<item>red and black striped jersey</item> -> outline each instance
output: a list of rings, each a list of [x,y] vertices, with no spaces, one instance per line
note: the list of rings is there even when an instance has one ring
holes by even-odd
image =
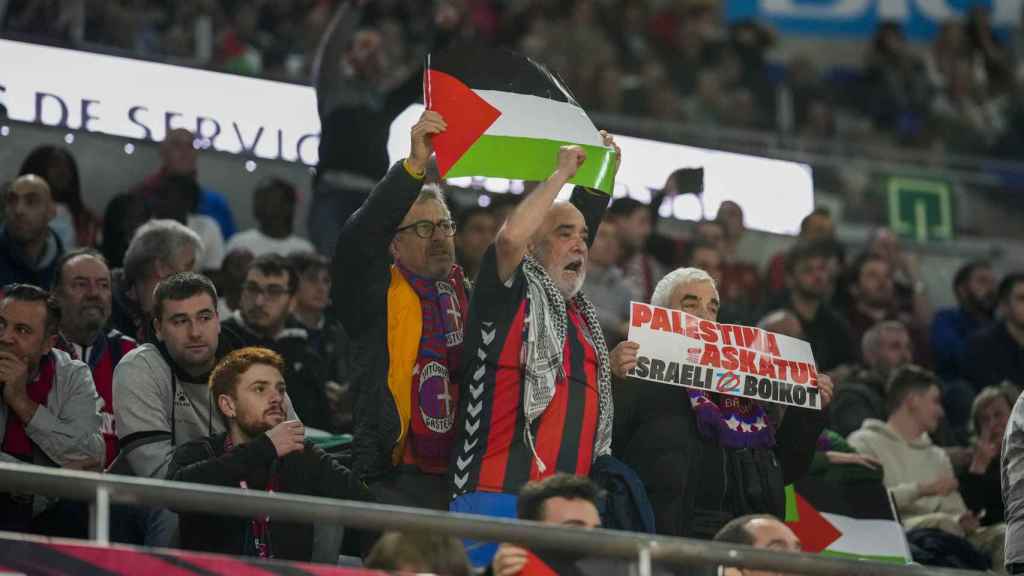
[[[543,414],[534,422],[532,432],[536,450],[536,458],[526,441],[523,399],[523,368],[528,315],[527,280],[520,267],[507,284],[498,279],[495,251],[493,245],[484,257],[471,302],[466,335],[459,432],[451,467],[454,493],[458,495],[476,491],[515,493],[527,482],[541,479],[559,472],[582,475],[589,475],[599,414],[598,373],[598,356],[583,317],[573,305],[568,305],[562,376],[557,380],[554,397]],[[543,473],[537,461],[538,457],[545,464]]]

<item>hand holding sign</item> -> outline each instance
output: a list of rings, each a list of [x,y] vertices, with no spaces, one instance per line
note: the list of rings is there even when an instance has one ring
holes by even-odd
[[[817,384],[820,393],[822,409],[827,408],[831,401],[834,391],[834,385],[830,376],[826,374],[819,374]]]
[[[680,311],[632,302],[628,346],[621,345],[615,348],[611,361],[614,374],[628,370],[631,376],[657,382],[759,400],[819,410],[827,406],[833,396],[833,383],[828,376],[818,374],[809,344],[805,341],[753,327],[721,324]]]
[[[612,351],[610,355],[611,370],[613,375],[617,378],[624,379],[629,376],[629,372],[636,367],[639,348],[639,343],[628,341],[622,341]]]

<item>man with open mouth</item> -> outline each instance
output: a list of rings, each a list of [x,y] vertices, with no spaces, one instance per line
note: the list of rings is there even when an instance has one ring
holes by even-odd
[[[569,202],[555,202],[556,195],[586,161],[586,152],[578,146],[561,147],[553,174],[516,207],[483,257],[474,289],[466,332],[466,361],[460,395],[458,434],[450,470],[454,497],[452,511],[515,518],[517,494],[524,484],[562,473],[587,476],[595,458],[610,452],[612,412],[609,358],[596,310],[581,291],[586,276],[589,247],[607,207],[609,196],[577,186]],[[495,544],[467,544],[473,565],[485,566],[497,550]],[[604,133],[605,146],[615,147],[613,139]]]

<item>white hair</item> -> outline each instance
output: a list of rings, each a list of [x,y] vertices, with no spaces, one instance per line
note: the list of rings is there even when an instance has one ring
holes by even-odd
[[[433,200],[439,203],[449,218],[451,213],[442,188],[437,184],[432,183],[423,185],[414,203],[416,204],[428,201]]]
[[[671,307],[670,298],[675,288],[680,284],[692,282],[710,282],[717,292],[717,287],[713,278],[705,271],[699,268],[687,267],[683,267],[672,271],[665,275],[658,283],[655,288],[651,298],[651,304],[656,306],[667,307]]]
[[[123,265],[125,276],[130,283],[139,282],[152,272],[157,261],[168,264],[175,258],[184,247],[190,246],[194,249],[197,259],[205,247],[198,234],[180,222],[170,219],[153,219],[144,223],[136,230],[124,256]]]

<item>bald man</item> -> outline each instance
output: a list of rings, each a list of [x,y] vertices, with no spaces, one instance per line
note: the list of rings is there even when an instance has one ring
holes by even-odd
[[[452,511],[510,517],[516,515],[516,495],[524,484],[560,473],[588,476],[593,459],[610,452],[612,415],[610,365],[597,311],[580,291],[586,277],[590,245],[607,207],[608,195],[577,187],[570,202],[555,202],[556,195],[587,160],[582,147],[561,147],[553,173],[514,209],[482,260],[470,306],[464,357],[468,357],[460,394],[460,420],[450,473],[454,495]],[[484,545],[470,549],[470,558],[476,566],[487,565],[497,547]],[[605,146],[616,146],[610,136],[605,135]]]
[[[49,186],[41,177],[29,174],[17,177],[3,193],[5,222],[0,232],[0,286],[12,283],[32,284],[48,290],[53,282],[57,262],[64,252],[64,246],[55,232],[48,225],[56,215],[56,206]]]
[[[787,525],[771,515],[758,514],[739,517],[729,522],[715,535],[714,540],[718,542],[747,545],[752,547],[773,550],[783,552],[793,552],[798,553],[802,551],[802,545],[799,539]],[[781,573],[742,568],[725,567],[721,573],[725,576],[787,576]]]
[[[196,145],[196,136],[189,129],[175,128],[168,132],[160,147],[161,167],[145,179],[138,189],[147,197],[160,191],[163,182],[166,178],[176,176],[188,177],[198,183],[198,151]],[[228,202],[223,195],[208,187],[198,184],[199,191],[197,203],[188,211],[211,218],[215,221],[223,243],[236,232],[236,225]]]

